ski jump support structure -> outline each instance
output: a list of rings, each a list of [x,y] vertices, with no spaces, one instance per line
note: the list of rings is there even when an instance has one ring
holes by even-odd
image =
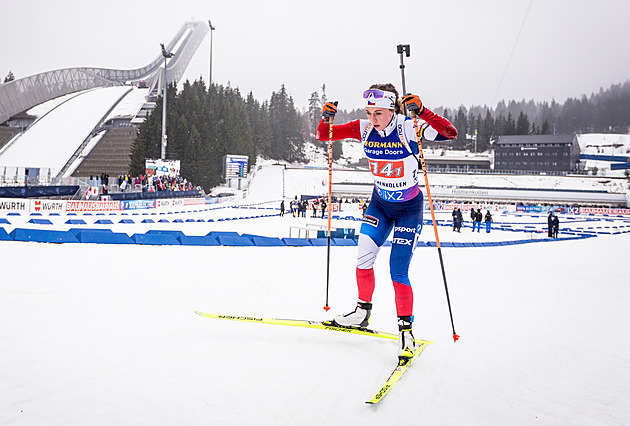
[[[144,79],[151,89],[150,93],[161,94],[164,57],[160,54],[149,64],[141,68],[129,70],[121,70],[98,68],[72,68],[50,71],[19,79],[0,85],[0,124],[4,123],[13,116],[49,100],[75,92],[100,87],[135,84]],[[196,51],[209,31],[207,23],[200,21],[191,21],[183,24],[175,36],[166,46],[167,51],[175,53],[175,57],[167,64],[166,72],[167,82],[179,82]]]

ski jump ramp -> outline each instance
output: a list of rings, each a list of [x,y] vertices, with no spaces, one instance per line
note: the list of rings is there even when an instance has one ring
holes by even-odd
[[[164,57],[160,55],[147,65],[141,68],[129,70],[121,70],[98,68],[76,68],[51,71],[12,81],[0,86],[0,124],[5,122],[13,116],[50,100],[64,96],[68,99],[37,120],[25,131],[17,135],[0,150],[0,166],[49,168],[58,171],[58,177],[69,176],[76,168],[95,144],[94,139],[100,127],[114,109],[131,92],[140,90],[135,87],[141,81],[146,81],[148,88],[146,95],[161,94],[164,83]],[[209,31],[207,23],[198,20],[185,23],[165,48],[176,55],[166,63],[166,77],[168,82],[179,82],[195,53]]]
[[[160,90],[162,78],[164,57],[160,54],[152,62],[141,68],[129,70],[122,70],[99,68],[77,68],[61,69],[42,73],[16,80],[0,85],[0,124],[4,123],[13,116],[49,100],[72,93],[94,88],[135,84],[142,80],[147,81],[149,87],[155,90]],[[168,51],[175,53],[175,57],[169,61],[166,70],[167,81],[171,82],[180,80],[195,53],[209,31],[207,23],[200,21],[191,21],[185,23],[170,42],[165,46]]]

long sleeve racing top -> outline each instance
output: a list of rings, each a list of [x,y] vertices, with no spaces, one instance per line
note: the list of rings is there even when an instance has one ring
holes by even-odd
[[[418,184],[419,172],[419,166],[417,156],[419,152],[416,133],[412,119],[397,113],[382,131],[377,131],[366,119],[356,120],[340,125],[333,125],[333,140],[338,140],[351,138],[362,141],[364,150],[369,163],[375,186],[376,193],[385,201],[400,202],[409,200],[417,196],[421,192]],[[457,130],[449,121],[425,108],[423,113],[418,119],[419,135],[425,139],[435,141],[453,140],[457,135]],[[321,141],[328,141],[330,124],[321,120],[318,126],[316,137]]]

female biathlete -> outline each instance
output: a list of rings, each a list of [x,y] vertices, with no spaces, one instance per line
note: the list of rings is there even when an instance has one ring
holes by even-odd
[[[333,125],[333,140],[352,138],[362,141],[374,181],[373,193],[360,229],[356,272],[358,291],[358,304],[353,312],[334,318],[333,322],[341,326],[366,327],[370,318],[375,281],[373,267],[377,254],[392,230],[394,231],[390,259],[390,272],[394,287],[399,329],[399,357],[411,357],[415,348],[412,331],[413,315],[413,294],[408,275],[409,263],[422,228],[423,208],[423,195],[418,184],[420,170],[418,156],[419,151],[413,120],[401,113],[402,102],[411,114],[417,116],[419,134],[426,139],[436,141],[453,140],[457,135],[457,130],[449,121],[425,108],[417,95],[406,95],[400,102],[395,87],[391,84],[375,84],[363,93],[367,120],[357,120],[341,125]],[[328,102],[323,106],[323,117],[317,129],[317,137],[321,142],[329,139],[330,118],[335,116],[337,109],[336,103]]]

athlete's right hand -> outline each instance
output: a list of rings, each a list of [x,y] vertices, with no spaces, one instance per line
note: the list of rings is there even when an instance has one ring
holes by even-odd
[[[324,106],[323,105],[322,113],[323,117],[328,121],[328,120],[333,119],[337,111],[338,100],[334,102],[326,102]]]

